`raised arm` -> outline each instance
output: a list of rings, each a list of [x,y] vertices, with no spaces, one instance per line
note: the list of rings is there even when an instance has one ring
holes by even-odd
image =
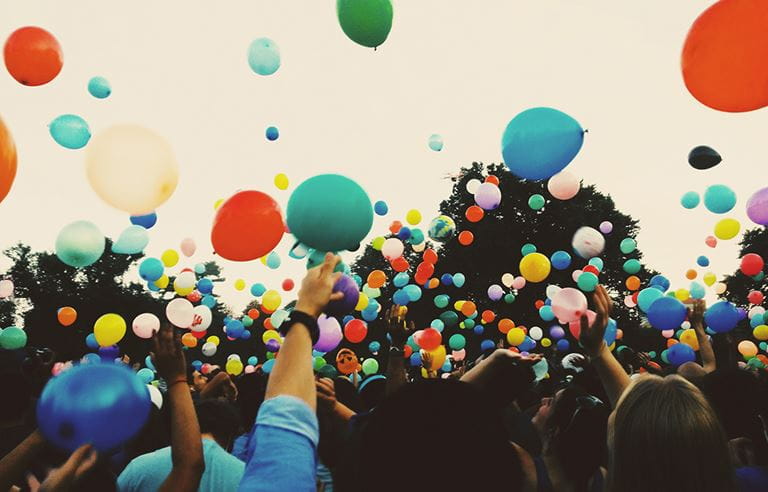
[[[39,456],[45,448],[45,440],[39,431],[35,430],[22,442],[0,460],[0,490],[5,491],[11,489],[16,478],[23,475],[37,460]]]
[[[703,319],[706,306],[704,300],[696,300],[689,311],[689,318],[691,325],[695,332],[699,347],[699,353],[701,358],[704,371],[708,373],[714,372],[717,366],[714,351],[709,339],[705,331]]]
[[[531,366],[542,359],[538,353],[525,356],[507,349],[497,349],[486,358],[464,374],[460,380],[476,387],[488,396],[490,400],[501,407],[505,407],[516,399],[524,391],[529,387],[535,376]]]
[[[386,377],[387,377],[386,388],[386,395],[390,395],[406,384],[407,382],[404,353],[404,348],[409,335],[411,332],[415,331],[415,327],[412,321],[407,325],[403,312],[400,306],[394,305],[390,307],[384,319],[386,328],[391,340],[391,345],[389,350]]]
[[[605,332],[613,303],[603,285],[598,285],[593,295],[593,299],[596,316],[594,323],[590,326],[585,314],[581,319],[581,331],[579,339],[585,353],[590,359],[599,376],[614,409],[624,390],[628,385],[630,380],[627,374],[608,348],[604,340]]]
[[[159,490],[165,492],[197,491],[205,467],[200,429],[186,378],[186,363],[179,336],[175,335],[172,327],[166,323],[154,336],[154,364],[160,375],[166,380],[168,387],[168,396],[171,414],[171,451],[173,468]]]

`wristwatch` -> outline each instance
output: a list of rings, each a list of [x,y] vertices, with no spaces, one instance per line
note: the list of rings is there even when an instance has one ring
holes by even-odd
[[[316,318],[302,311],[292,310],[280,326],[279,331],[284,338],[295,323],[300,323],[307,327],[311,337],[313,345],[317,343],[319,336],[319,329],[317,323]]]

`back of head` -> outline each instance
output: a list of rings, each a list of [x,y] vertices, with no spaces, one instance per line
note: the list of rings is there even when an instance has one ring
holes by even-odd
[[[227,450],[240,428],[240,419],[239,414],[236,408],[225,400],[217,399],[206,399],[198,402],[195,406],[196,411],[201,433],[206,433],[211,434],[218,443]]]
[[[267,381],[267,375],[254,372],[255,373],[245,374],[236,380],[236,384],[238,391],[237,405],[240,411],[242,430],[247,433],[252,428],[260,407],[264,400],[265,396]]]
[[[522,478],[520,463],[505,435],[500,412],[489,405],[473,386],[456,380],[428,380],[408,384],[386,399],[375,409],[363,434],[355,476],[360,490],[520,490]]]
[[[725,436],[714,412],[700,391],[680,376],[643,376],[633,381],[623,394],[609,424],[609,490],[625,492],[642,491],[709,492],[726,492],[735,490],[733,471],[730,465]]]

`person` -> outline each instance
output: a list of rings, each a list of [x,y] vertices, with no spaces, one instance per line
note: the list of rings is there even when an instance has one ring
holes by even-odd
[[[609,465],[608,474],[608,490],[612,492],[668,491],[681,492],[727,492],[736,490],[734,473],[730,464],[725,435],[712,408],[703,395],[694,385],[678,375],[672,375],[665,378],[653,375],[640,376],[631,381],[606,345],[604,338],[612,303],[604,286],[598,286],[593,297],[597,316],[591,325],[584,315],[581,321],[580,343],[598,373],[614,409],[609,419],[608,432]]]
[[[718,368],[713,348],[704,328],[704,313],[706,309],[706,303],[702,300],[691,300],[692,307],[688,309],[688,315],[691,326],[695,333],[699,348],[698,350],[702,363],[700,366],[697,362],[690,361],[680,365],[677,369],[678,374],[691,382],[695,383]]]

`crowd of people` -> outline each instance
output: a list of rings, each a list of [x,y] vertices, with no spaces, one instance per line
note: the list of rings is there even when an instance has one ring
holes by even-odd
[[[177,333],[167,324],[154,337],[153,360],[164,389],[164,405],[155,407],[140,435],[112,454],[98,453],[87,444],[68,455],[54,449],[34,427],[34,402],[51,371],[44,352],[32,365],[29,358],[3,361],[4,398],[0,408],[0,490],[181,491],[191,490],[360,491],[396,490],[617,491],[768,491],[768,383],[765,372],[739,368],[725,333],[713,344],[703,328],[703,301],[692,302],[688,317],[699,344],[700,361],[666,369],[628,348],[615,355],[603,341],[613,301],[601,285],[593,295],[594,322],[582,318],[578,350],[559,361],[549,359],[549,378],[535,378],[533,367],[542,357],[499,347],[439,378],[432,371],[408,369],[402,350],[414,327],[403,310],[394,305],[382,319],[390,341],[386,376],[359,381],[341,376],[329,380],[314,373],[311,352],[318,330],[315,320],[338,293],[333,293],[338,257],[328,254],[323,264],[308,271],[294,309],[282,327],[284,342],[270,374],[259,371],[234,378],[219,370],[203,376],[188,365]]]

